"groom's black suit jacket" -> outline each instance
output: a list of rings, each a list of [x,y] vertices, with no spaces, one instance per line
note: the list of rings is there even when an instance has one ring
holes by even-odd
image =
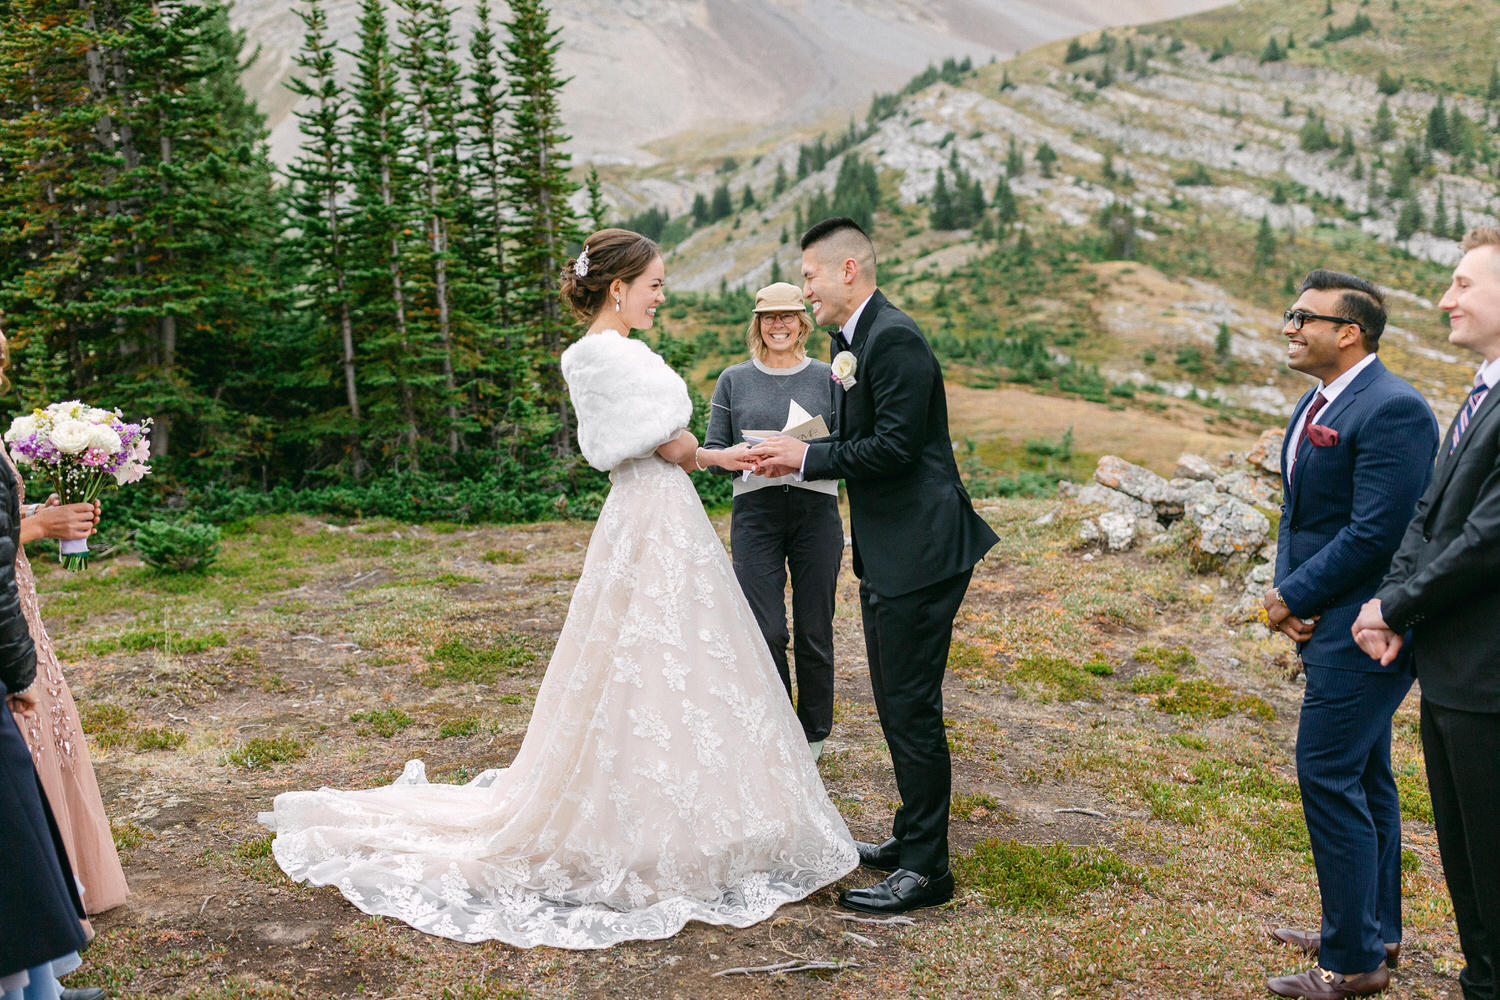
[[[876,290],[860,316],[849,349],[856,358],[855,385],[846,391],[836,382],[833,387],[837,437],[810,443],[804,466],[806,479],[845,479],[850,506],[855,574],[877,593],[891,597],[905,594],[968,571],[999,538],[975,512],[959,476],[948,431],[945,391],[940,366],[915,322]],[[844,349],[841,338],[834,333],[833,355]]]
[[[1454,454],[1449,454],[1453,433],[1452,424],[1439,444],[1439,460],[1430,485],[1419,501],[1387,574],[1375,596],[1381,600],[1383,618],[1397,633],[1412,629],[1416,670],[1424,697],[1443,707],[1469,712],[1500,712],[1500,582],[1500,411],[1500,387],[1495,388],[1475,413]]]

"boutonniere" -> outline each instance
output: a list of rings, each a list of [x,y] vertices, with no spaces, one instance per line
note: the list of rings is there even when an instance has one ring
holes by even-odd
[[[857,384],[854,374],[856,369],[856,357],[848,350],[837,353],[831,364],[832,371],[831,375],[832,379],[837,382],[847,391]]]
[[[1306,428],[1308,439],[1314,447],[1330,447],[1338,444],[1339,436],[1337,430],[1324,425],[1311,424]]]

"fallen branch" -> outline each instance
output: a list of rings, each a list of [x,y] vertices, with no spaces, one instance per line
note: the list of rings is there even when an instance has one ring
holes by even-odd
[[[850,931],[846,931],[841,933],[841,938],[845,939],[865,947],[874,948],[879,947],[878,942],[866,936]]]
[[[719,977],[737,974],[750,975],[760,973],[765,973],[774,976],[798,972],[821,971],[841,971],[846,969],[860,967],[860,963],[852,961],[790,961],[757,967],[740,967],[723,970],[713,973],[711,977]]]
[[[1090,808],[1080,807],[1064,807],[1053,809],[1054,813],[1064,813],[1081,814],[1103,819],[1109,818],[1105,813]]]
[[[851,914],[836,914],[835,919],[871,925],[910,925],[914,926],[916,922],[911,918],[899,915],[885,918],[864,917]]]

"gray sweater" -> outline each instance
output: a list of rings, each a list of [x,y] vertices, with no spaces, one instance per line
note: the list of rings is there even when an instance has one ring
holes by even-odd
[[[830,429],[834,430],[831,369],[829,363],[808,358],[791,369],[772,369],[754,359],[726,368],[719,377],[713,394],[704,447],[719,449],[743,442],[743,430],[780,430],[786,425],[790,404],[793,399],[811,416],[822,416]],[[733,487],[735,496],[771,485],[785,484],[828,494],[837,495],[837,480],[796,481],[793,475],[771,478],[735,473]]]

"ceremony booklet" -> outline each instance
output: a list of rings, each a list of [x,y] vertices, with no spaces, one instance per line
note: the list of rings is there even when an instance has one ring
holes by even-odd
[[[829,430],[822,416],[813,416],[808,413],[793,399],[789,406],[788,417],[784,429],[780,431],[764,430],[742,430],[742,435],[747,442],[753,445],[758,444],[771,437],[779,436],[787,436],[803,441],[809,441],[829,436]],[[749,470],[742,472],[742,479],[748,480],[751,474]]]

